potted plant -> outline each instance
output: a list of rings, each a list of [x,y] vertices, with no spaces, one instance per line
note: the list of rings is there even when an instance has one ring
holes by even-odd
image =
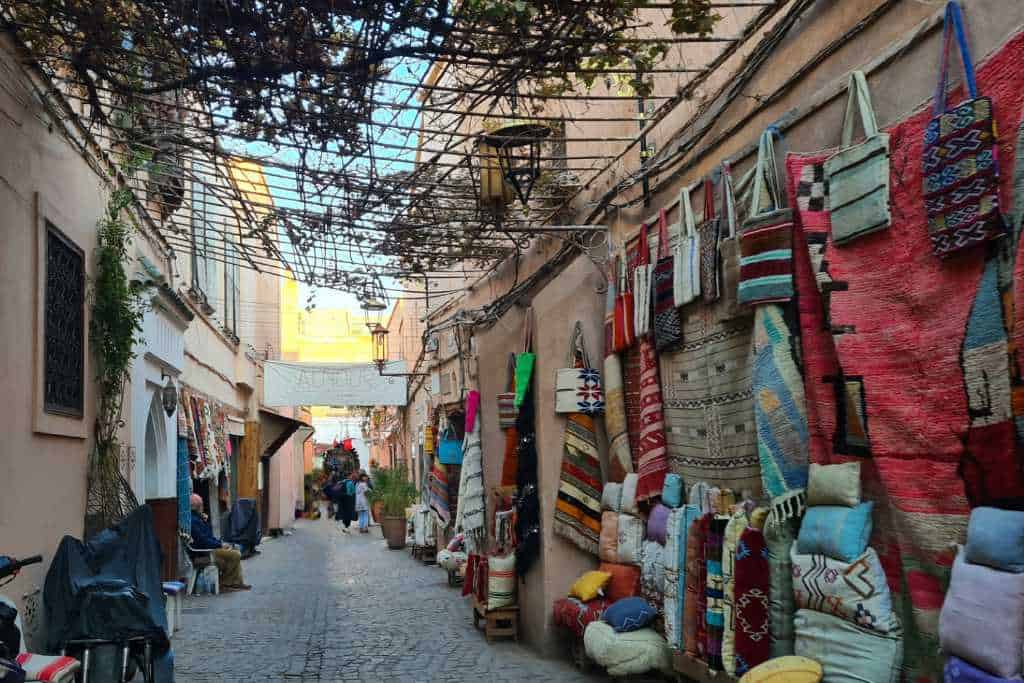
[[[373,468],[372,479],[373,489],[366,494],[380,524],[389,549],[401,549],[405,548],[406,530],[405,509],[418,498],[418,493],[414,485],[409,479],[407,466],[402,465],[395,468]]]

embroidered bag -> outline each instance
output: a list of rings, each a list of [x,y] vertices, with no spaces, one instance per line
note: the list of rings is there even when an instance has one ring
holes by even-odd
[[[945,258],[960,250],[1002,235],[1004,231],[998,207],[998,165],[993,105],[990,98],[978,96],[974,70],[966,41],[960,8],[954,0],[946,6],[943,51],[939,82],[935,96],[934,115],[925,129],[922,155],[925,210],[928,217],[928,229],[934,255]],[[961,55],[969,98],[952,109],[945,109],[949,54],[953,33]]]
[[[658,228],[658,260],[654,268],[653,280],[654,314],[654,334],[655,346],[658,351],[673,349],[682,343],[682,322],[674,298],[674,259],[669,250],[669,240],[665,209],[659,211]]]
[[[441,435],[438,447],[438,459],[441,464],[448,465],[462,465],[462,442],[456,436],[454,430],[449,426]]]
[[[704,191],[704,218],[698,229],[700,260],[700,280],[701,296],[706,303],[713,303],[719,298],[721,289],[721,263],[719,251],[719,245],[721,226],[721,219],[715,216],[714,199],[714,186],[710,178],[703,181]]]
[[[651,332],[651,287],[654,267],[650,262],[650,251],[647,234],[647,225],[643,224],[641,228],[638,241],[636,263],[633,273],[634,330],[637,338],[645,336]]]
[[[677,242],[673,256],[674,266],[673,288],[676,306],[685,305],[695,300],[701,294],[700,269],[700,239],[696,229],[695,219],[690,201],[692,186],[683,187],[679,197],[681,234]]]
[[[497,394],[497,410],[500,429],[514,428],[518,414],[518,410],[515,404],[515,399],[514,380],[516,361],[516,354],[512,353],[509,357],[508,370],[508,391]]]
[[[624,256],[618,259],[618,290],[613,317],[613,342],[612,351],[616,353],[622,352],[632,346],[636,339],[634,327],[634,303],[633,294],[630,290],[625,259]]]
[[[570,367],[561,368],[556,371],[555,386],[556,390],[555,401],[555,413],[581,413],[589,415],[598,415],[604,413],[604,404],[601,386],[601,371],[591,366],[584,345],[581,323],[577,320],[570,343],[569,362]]]
[[[864,235],[888,228],[890,223],[889,182],[889,135],[879,132],[865,76],[862,71],[856,70],[850,74],[841,142],[841,149],[824,162],[825,180],[829,189],[829,206],[833,243],[842,245]],[[854,106],[858,107],[866,139],[858,145],[851,145],[854,123]]]
[[[761,134],[749,214],[740,236],[740,279],[737,298],[741,304],[755,304],[790,301],[794,292],[792,250],[793,219],[791,210],[785,206],[777,173],[772,128]],[[761,206],[762,194],[766,194],[773,208],[763,211]]]

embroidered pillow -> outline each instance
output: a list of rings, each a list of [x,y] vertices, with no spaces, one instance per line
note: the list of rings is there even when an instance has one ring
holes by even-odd
[[[871,515],[874,502],[866,502],[853,507],[827,506],[818,506],[809,508],[802,522],[798,537],[798,553],[803,554],[819,554],[851,563],[865,551],[872,529]]]
[[[644,520],[621,512],[618,517],[618,563],[641,565],[642,559],[642,547],[645,529]]]
[[[790,655],[781,657],[765,662],[750,670],[740,679],[740,683],[820,683],[823,676],[822,668],[819,663],[807,658]]]
[[[569,597],[573,597],[585,602],[592,600],[598,597],[611,578],[611,574],[599,571],[589,571],[584,574],[574,582],[569,592]]]
[[[643,559],[641,567],[641,588],[642,596],[651,604],[657,607],[664,602],[665,580],[664,546],[656,542],[646,541],[643,546]]]
[[[657,610],[640,597],[630,597],[617,601],[605,610],[603,620],[611,626],[618,633],[636,631],[650,624],[657,616]]]
[[[601,533],[599,539],[599,558],[604,561],[611,562],[618,562],[618,527],[619,513],[610,511],[605,511],[602,515],[602,520]]]
[[[853,507],[861,503],[860,463],[855,461],[848,463],[829,465],[810,464],[807,492],[807,505],[811,507],[825,505]]]
[[[830,615],[805,609],[798,610],[794,618],[795,636],[795,654],[818,662],[822,665],[824,680],[872,683],[899,683],[903,653],[903,645],[901,636],[890,634],[884,635],[864,630],[852,623]]]
[[[628,597],[634,597],[640,595],[641,571],[639,567],[614,563],[602,562],[599,567],[599,571],[610,574],[611,578],[605,589],[606,597],[613,602]]]
[[[850,564],[821,555],[797,554],[795,547],[791,555],[794,599],[798,609],[811,609],[851,621],[866,629],[883,633],[888,633],[899,629],[899,622],[894,612],[887,580],[875,550],[871,547]]]
[[[604,486],[602,493],[601,504],[602,510],[620,512],[622,499],[622,483],[607,482]]]
[[[1003,572],[980,565],[969,564],[961,551],[954,562],[950,583],[939,617],[939,639],[942,650],[1003,678],[1012,678],[1021,674],[1024,645],[1024,574]]]
[[[669,508],[661,504],[657,504],[652,508],[647,521],[646,538],[651,541],[655,541],[660,544],[664,545],[666,540],[668,518],[670,513]]]
[[[1024,512],[998,509],[987,507],[973,508],[971,513],[965,550],[967,562],[987,566],[1007,572],[1020,573],[1024,572]]]
[[[506,556],[492,556],[488,558],[488,585],[487,608],[492,610],[510,606],[515,604],[515,554],[511,553]]]
[[[683,481],[679,474],[670,473],[665,476],[662,497],[662,503],[670,508],[678,508],[682,506],[683,502]]]
[[[604,612],[611,603],[605,598],[598,598],[590,601],[585,604],[576,598],[563,598],[553,602],[553,621],[556,626],[560,626],[571,631],[575,637],[582,638],[587,625],[602,618]]]
[[[631,473],[626,475],[622,483],[622,490],[620,511],[632,515],[639,515],[639,509],[637,505],[636,497],[638,481],[638,474]]]

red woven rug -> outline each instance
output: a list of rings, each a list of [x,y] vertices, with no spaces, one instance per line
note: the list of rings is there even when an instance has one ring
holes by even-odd
[[[817,462],[835,462],[855,457],[864,459],[865,497],[876,501],[878,512],[872,544],[881,556],[895,598],[904,598],[905,664],[909,681],[941,680],[936,625],[951,564],[950,543],[963,542],[969,506],[959,469],[971,425],[962,360],[965,336],[984,265],[984,249],[970,250],[944,262],[930,252],[922,194],[921,162],[923,131],[932,113],[926,109],[890,128],[892,225],[888,230],[869,235],[838,248],[824,238],[829,230],[818,169],[827,154],[792,156],[787,160],[790,200],[798,209],[798,229],[796,270],[812,459]],[[1015,137],[1024,103],[1024,36],[1015,36],[978,71],[979,90],[994,100],[1000,140],[1001,200],[1005,212],[1010,206]],[[953,92],[950,102],[961,101],[963,92]],[[1022,330],[1018,311],[1016,330]]]

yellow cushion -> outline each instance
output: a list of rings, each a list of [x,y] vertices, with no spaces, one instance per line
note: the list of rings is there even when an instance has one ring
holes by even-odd
[[[587,572],[580,577],[572,586],[569,593],[569,597],[574,597],[584,602],[592,600],[596,598],[604,587],[610,580],[612,576],[610,573],[595,570]]]
[[[750,670],[740,679],[739,683],[820,683],[823,676],[822,666],[816,661],[801,656],[782,656],[768,661]]]

